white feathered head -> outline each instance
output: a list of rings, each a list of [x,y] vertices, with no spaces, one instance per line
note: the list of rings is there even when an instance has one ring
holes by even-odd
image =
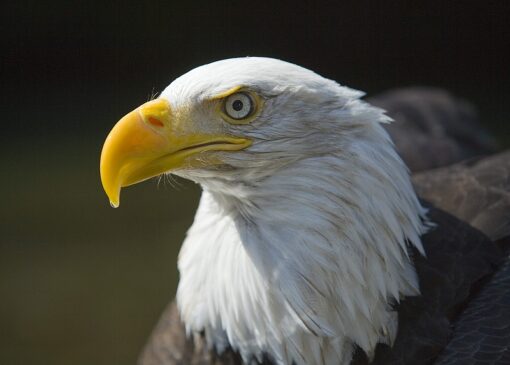
[[[115,126],[105,143],[101,159],[101,175],[104,187],[113,205],[118,205],[120,188],[163,173],[174,173],[201,183],[204,192],[195,221],[188,234],[179,258],[180,281],[177,298],[183,321],[190,332],[205,331],[208,341],[220,348],[229,343],[247,359],[267,354],[279,364],[347,363],[355,343],[371,355],[378,342],[390,343],[395,336],[396,320],[390,305],[404,296],[418,294],[418,283],[408,251],[410,245],[423,252],[419,236],[425,231],[422,221],[424,214],[411,185],[408,172],[381,124],[391,121],[382,111],[360,100],[362,93],[339,85],[299,66],[268,58],[238,58],[216,62],[195,69],[172,82],[158,98],[143,105],[127,115]]]

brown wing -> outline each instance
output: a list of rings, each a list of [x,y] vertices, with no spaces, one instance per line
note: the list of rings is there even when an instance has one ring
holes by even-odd
[[[472,300],[455,324],[453,336],[448,345],[443,351],[435,364],[440,365],[454,365],[461,364],[465,365],[510,364],[510,263],[508,259],[505,264],[482,290],[477,297]]]
[[[226,351],[220,356],[213,351],[208,349],[206,343],[200,335],[193,338],[186,336],[185,329],[180,320],[175,301],[172,301],[165,310],[160,319],[141,355],[139,361],[139,365],[239,365],[243,363],[240,356],[232,351]]]
[[[482,231],[494,241],[510,236],[510,151],[477,160],[473,160],[457,164],[453,166],[438,169],[417,174],[413,176],[413,182],[419,196]]]
[[[412,171],[420,171],[452,164],[471,157],[489,154],[496,151],[496,144],[489,134],[480,124],[474,108],[466,102],[453,96],[442,89],[415,87],[392,90],[368,99],[367,101],[386,110],[395,121],[386,127],[394,142],[399,153]]]
[[[479,160],[473,160],[419,174],[413,178],[417,191],[428,200],[481,230],[494,241],[498,241],[503,249],[508,252],[510,241],[510,151]],[[450,341],[437,360],[437,365],[470,364],[510,364],[510,261],[506,255],[504,265],[466,306],[464,310],[454,322],[454,328]]]

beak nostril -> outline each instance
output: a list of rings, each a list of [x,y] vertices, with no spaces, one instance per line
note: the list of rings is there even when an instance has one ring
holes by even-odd
[[[148,117],[147,119],[150,124],[156,127],[163,127],[164,125],[164,123],[158,119],[154,117],[150,116],[152,117]]]

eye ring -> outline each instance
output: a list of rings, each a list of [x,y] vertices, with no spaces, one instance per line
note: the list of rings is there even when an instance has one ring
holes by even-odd
[[[244,92],[237,92],[225,98],[223,105],[223,109],[225,114],[230,118],[234,120],[240,120],[245,119],[252,115],[254,111],[255,107],[253,98],[248,93]]]

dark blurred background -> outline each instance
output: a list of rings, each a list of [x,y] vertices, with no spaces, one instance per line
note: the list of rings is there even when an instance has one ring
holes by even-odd
[[[483,124],[494,133],[502,146],[509,146],[508,108],[510,93],[509,57],[510,41],[510,3],[503,1],[341,1],[329,6],[317,3],[256,1],[252,2],[134,1],[55,1],[5,1],[0,12],[1,76],[0,200],[0,363],[29,365],[132,364],[165,304],[173,298],[177,282],[176,255],[199,199],[199,187],[181,180],[171,184],[156,180],[124,190],[120,209],[111,209],[100,185],[98,164],[101,145],[111,126],[124,114],[144,102],[184,72],[204,63],[235,56],[260,55],[280,58],[308,67],[323,75],[372,95],[398,86],[423,85],[443,87],[472,102],[477,107]]]

